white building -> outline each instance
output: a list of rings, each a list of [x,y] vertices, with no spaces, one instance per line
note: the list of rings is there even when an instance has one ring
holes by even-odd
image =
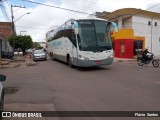
[[[155,55],[160,57],[160,13],[150,12],[152,11],[147,11],[139,9],[131,8],[123,8],[125,9],[120,9],[112,12],[108,14],[102,16],[102,18],[112,21],[116,22],[118,26],[119,30],[123,30],[124,29],[130,31],[128,30],[133,30],[134,34],[134,36],[140,37],[144,37],[144,39],[142,47],[143,49],[147,47],[149,48],[149,51],[153,52]],[[118,35],[124,38],[128,37],[128,35],[124,33],[119,33],[122,35]]]
[[[158,18],[151,16],[139,16],[137,15],[132,17],[132,27],[134,30],[134,34],[137,36],[145,36],[145,38],[146,42],[145,47],[147,47],[150,49],[148,50],[152,52],[156,55],[159,55],[160,56],[160,13],[159,16],[157,15]]]
[[[44,42],[38,42],[41,47],[46,48],[46,43]]]

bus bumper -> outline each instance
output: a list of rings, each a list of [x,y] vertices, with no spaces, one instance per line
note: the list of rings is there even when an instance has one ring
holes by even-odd
[[[108,59],[96,60],[84,60],[78,59],[78,66],[81,67],[91,67],[98,66],[107,65],[111,65],[113,62],[113,58],[106,58]]]

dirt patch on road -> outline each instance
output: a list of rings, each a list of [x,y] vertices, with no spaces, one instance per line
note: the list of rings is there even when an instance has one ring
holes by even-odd
[[[19,88],[13,87],[5,87],[4,90],[4,94],[7,95],[12,95],[18,92],[19,90]]]

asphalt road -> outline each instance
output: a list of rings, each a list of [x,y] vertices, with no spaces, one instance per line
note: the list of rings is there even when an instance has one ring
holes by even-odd
[[[7,79],[3,86],[8,87],[15,87],[19,89],[17,93],[13,95],[5,95],[5,110],[40,110],[44,111],[46,110],[51,111],[55,109],[57,111],[160,111],[160,68],[155,68],[149,65],[141,67],[134,62],[114,62],[112,65],[93,68],[69,68],[64,62],[54,61],[49,60],[47,61],[42,61],[38,62],[38,65],[30,67],[23,67],[6,69],[0,70],[0,73],[7,75]],[[89,117],[85,118],[81,117],[75,118],[77,117],[68,118],[59,118],[65,120],[159,120],[159,118],[119,118],[103,117]]]

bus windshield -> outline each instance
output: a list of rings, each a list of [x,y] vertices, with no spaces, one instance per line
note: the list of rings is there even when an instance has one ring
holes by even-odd
[[[106,21],[96,20],[79,20],[77,21],[78,25],[78,32],[79,30],[78,39],[79,49],[83,51],[90,51],[97,52],[101,52],[105,50],[111,50],[112,48],[112,42],[109,28],[107,28],[107,23]]]

